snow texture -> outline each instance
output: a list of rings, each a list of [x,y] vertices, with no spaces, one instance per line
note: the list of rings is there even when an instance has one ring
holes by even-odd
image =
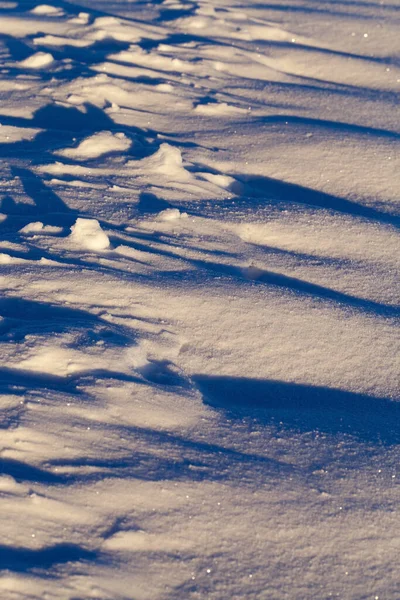
[[[398,104],[400,39],[398,1],[346,0],[156,0],[58,0],[49,3],[0,1],[0,429],[0,600],[197,600],[258,599],[291,600],[396,600],[399,596],[400,407],[399,398],[399,258],[400,128]]]

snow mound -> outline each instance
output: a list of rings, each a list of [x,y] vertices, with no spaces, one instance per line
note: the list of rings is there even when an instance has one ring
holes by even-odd
[[[118,133],[114,134],[109,131],[103,131],[85,139],[75,148],[68,148],[63,150],[57,151],[57,154],[68,158],[77,159],[90,159],[97,158],[103,155],[111,152],[124,151],[130,148],[132,142],[122,133]]]
[[[150,171],[163,175],[167,175],[169,179],[177,181],[190,179],[191,175],[183,166],[181,151],[177,148],[163,142],[157,152],[150,157],[141,161]]]
[[[105,232],[102,230],[98,221],[94,219],[77,218],[75,225],[70,228],[72,232],[69,237],[76,244],[89,250],[100,251],[108,248],[110,244],[109,239]]]
[[[234,115],[244,114],[248,114],[249,110],[242,108],[233,106],[228,104],[224,102],[225,103],[214,103],[200,104],[194,109],[196,113],[208,116],[216,117]]]
[[[59,16],[63,14],[64,14],[63,11],[58,8],[54,6],[43,4],[42,5],[38,5],[33,9],[30,12],[33,14],[38,15],[55,16]]]
[[[34,234],[43,233],[55,234],[63,232],[61,227],[48,225],[44,225],[41,221],[29,223],[21,229],[20,229],[19,233],[27,235]]]
[[[171,221],[181,219],[188,218],[188,214],[185,212],[181,213],[178,208],[169,208],[160,212],[157,216],[157,220],[166,222],[167,221]]]
[[[39,222],[34,222],[30,223],[23,227],[20,231],[20,233],[27,234],[36,233],[43,230],[44,225],[43,223],[38,221]]]
[[[205,172],[203,173],[199,173],[197,176],[204,180],[205,180],[221,188],[225,189],[229,189],[236,181],[233,177],[221,174],[214,174]]]
[[[39,69],[48,66],[53,63],[54,59],[50,53],[42,52],[37,52],[19,63],[20,66],[31,69]]]
[[[166,173],[170,175],[175,172],[180,174],[183,168],[182,163],[182,156],[180,150],[169,145],[165,143],[161,145],[158,151],[152,158],[152,163],[155,170],[161,173]]]

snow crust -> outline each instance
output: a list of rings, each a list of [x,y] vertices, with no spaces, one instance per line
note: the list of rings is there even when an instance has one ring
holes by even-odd
[[[399,394],[399,212],[400,172],[398,91],[400,84],[397,2],[298,0],[290,3],[229,0],[98,1],[78,0],[45,4],[0,1],[0,429],[0,600],[52,599],[143,600],[307,599],[386,600],[398,598],[400,413]]]

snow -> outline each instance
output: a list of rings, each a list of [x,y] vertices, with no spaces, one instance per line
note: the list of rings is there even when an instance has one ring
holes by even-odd
[[[78,218],[75,223],[71,228],[71,234],[69,237],[72,242],[78,246],[92,250],[98,250],[100,251],[108,248],[110,243],[107,234],[102,229],[98,221],[94,219],[88,219]]]
[[[398,8],[395,2],[300,0],[291,3],[230,0],[166,0],[146,4],[138,0],[74,0],[47,4],[0,2],[0,387],[1,395],[0,496],[0,597],[5,600],[94,598],[103,600],[234,599],[390,599],[398,597],[400,404],[399,399],[399,207],[400,173],[398,93],[400,86]]]
[[[178,209],[171,208],[169,208],[162,211],[158,214],[158,220],[163,221],[170,221],[183,218],[187,218],[189,214],[185,213],[181,213]]]
[[[97,133],[85,139],[75,148],[67,148],[63,150],[58,150],[55,154],[69,158],[83,160],[97,158],[102,155],[111,152],[128,150],[131,145],[131,141],[122,133],[111,134],[113,133],[105,131],[103,132]]]
[[[42,4],[44,5],[38,5],[34,7],[31,11],[32,14],[39,15],[45,15],[49,16],[53,15],[60,16],[63,14],[62,10],[55,6],[48,5]]]
[[[47,67],[49,65],[54,61],[53,57],[50,53],[42,52],[37,52],[26,59],[20,62],[20,66],[31,69],[39,69],[43,67]]]

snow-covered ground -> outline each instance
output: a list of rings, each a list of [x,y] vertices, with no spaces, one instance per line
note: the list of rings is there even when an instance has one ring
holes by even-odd
[[[32,0],[0,1],[0,354],[1,426],[0,485],[0,599],[188,600],[283,599],[397,600],[400,588],[399,463],[400,454],[399,351],[399,282],[400,108],[400,0],[152,0],[57,0],[47,5]]]

